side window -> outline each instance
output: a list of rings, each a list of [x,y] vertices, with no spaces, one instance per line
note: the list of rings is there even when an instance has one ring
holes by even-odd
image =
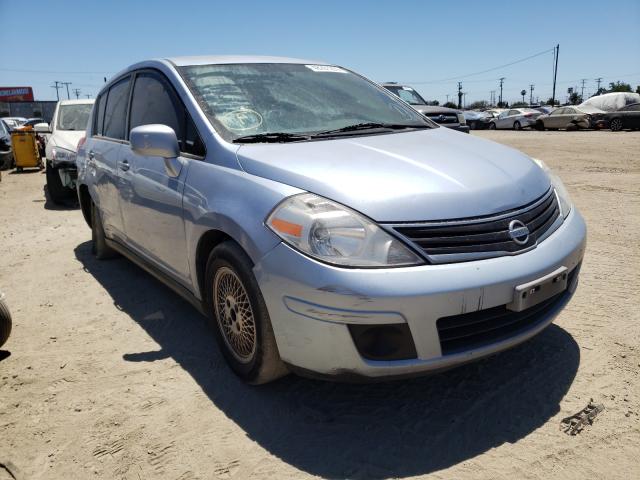
[[[106,100],[106,93],[97,98],[94,106],[94,110],[95,114],[93,128],[93,135],[103,135],[103,127],[104,115]]]
[[[621,111],[640,111],[640,104],[631,104],[621,109]]]
[[[573,108],[567,107],[566,106],[563,113],[566,114],[575,114],[576,112]]]
[[[517,110],[510,110],[508,114],[508,116],[518,115],[521,113]]]
[[[186,110],[168,82],[158,74],[151,72],[141,72],[136,76],[131,107],[130,122],[131,129],[141,125],[152,124],[162,124],[170,127],[176,132],[181,152],[200,156],[204,155],[204,147],[195,127]]]
[[[125,139],[126,119],[127,106],[129,97],[130,76],[112,85],[107,95],[103,127],[103,136],[116,139]]]

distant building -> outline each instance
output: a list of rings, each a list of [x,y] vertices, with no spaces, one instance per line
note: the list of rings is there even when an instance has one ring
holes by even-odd
[[[18,117],[33,118],[38,117],[43,118],[46,122],[50,123],[53,117],[54,110],[57,103],[56,101],[33,101],[11,102],[4,102],[0,101],[0,117]]]

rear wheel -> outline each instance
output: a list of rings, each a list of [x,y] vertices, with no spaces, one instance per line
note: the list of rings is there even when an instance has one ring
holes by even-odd
[[[617,118],[614,119],[610,121],[610,129],[613,131],[621,131],[623,128],[623,124],[621,119]]]
[[[494,122],[490,122],[488,128],[491,130],[495,130],[496,128],[496,124]]]
[[[92,251],[98,260],[102,260],[115,257],[117,253],[106,244],[106,239],[100,214],[98,209],[92,202],[91,209],[92,242]]]
[[[211,253],[206,268],[206,282],[208,315],[215,330],[218,342],[228,363],[234,372],[245,381],[252,384],[263,384],[274,380],[286,374],[287,370],[279,355],[271,323],[265,303],[253,274],[251,261],[238,245],[229,241],[218,245]]]
[[[535,126],[536,130],[540,131],[544,131],[545,129],[544,123],[543,122],[539,120],[538,122],[537,120]]]
[[[516,130],[521,130],[522,128],[522,127],[519,121],[515,121],[513,126],[514,126],[515,131]]]

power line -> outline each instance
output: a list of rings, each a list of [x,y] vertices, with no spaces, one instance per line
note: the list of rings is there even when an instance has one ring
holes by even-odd
[[[497,70],[504,68],[523,62],[550,52],[555,49],[555,47],[552,49],[548,49],[544,51],[534,54],[524,58],[507,63],[502,65],[484,70],[463,75],[459,75],[452,77],[435,80],[425,81],[418,81],[408,82],[406,83],[420,84],[439,83],[453,80],[457,80]]]
[[[601,91],[600,90],[600,86],[602,81],[602,77],[599,77],[594,80],[597,82],[597,92]]]
[[[71,82],[60,82],[61,84],[66,86],[67,94],[69,100],[70,98],[69,89],[69,85],[73,83]]]
[[[51,74],[82,74],[93,75],[98,74],[102,75],[106,73],[110,73],[112,72],[100,71],[66,71],[44,70],[15,69],[0,68],[0,71],[16,73],[28,73]]]
[[[76,99],[79,99],[80,94],[81,90],[78,88],[74,88],[73,91],[76,97]]]
[[[59,89],[63,87],[60,84],[62,83],[58,81],[54,81],[54,85],[51,86],[51,88],[55,88],[56,92],[57,101],[59,101]]]

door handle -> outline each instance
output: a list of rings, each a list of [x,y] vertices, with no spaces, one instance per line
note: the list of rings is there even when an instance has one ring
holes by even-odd
[[[128,161],[128,160],[125,159],[121,161],[119,165],[120,169],[124,171],[128,171],[130,169],[130,165]]]

